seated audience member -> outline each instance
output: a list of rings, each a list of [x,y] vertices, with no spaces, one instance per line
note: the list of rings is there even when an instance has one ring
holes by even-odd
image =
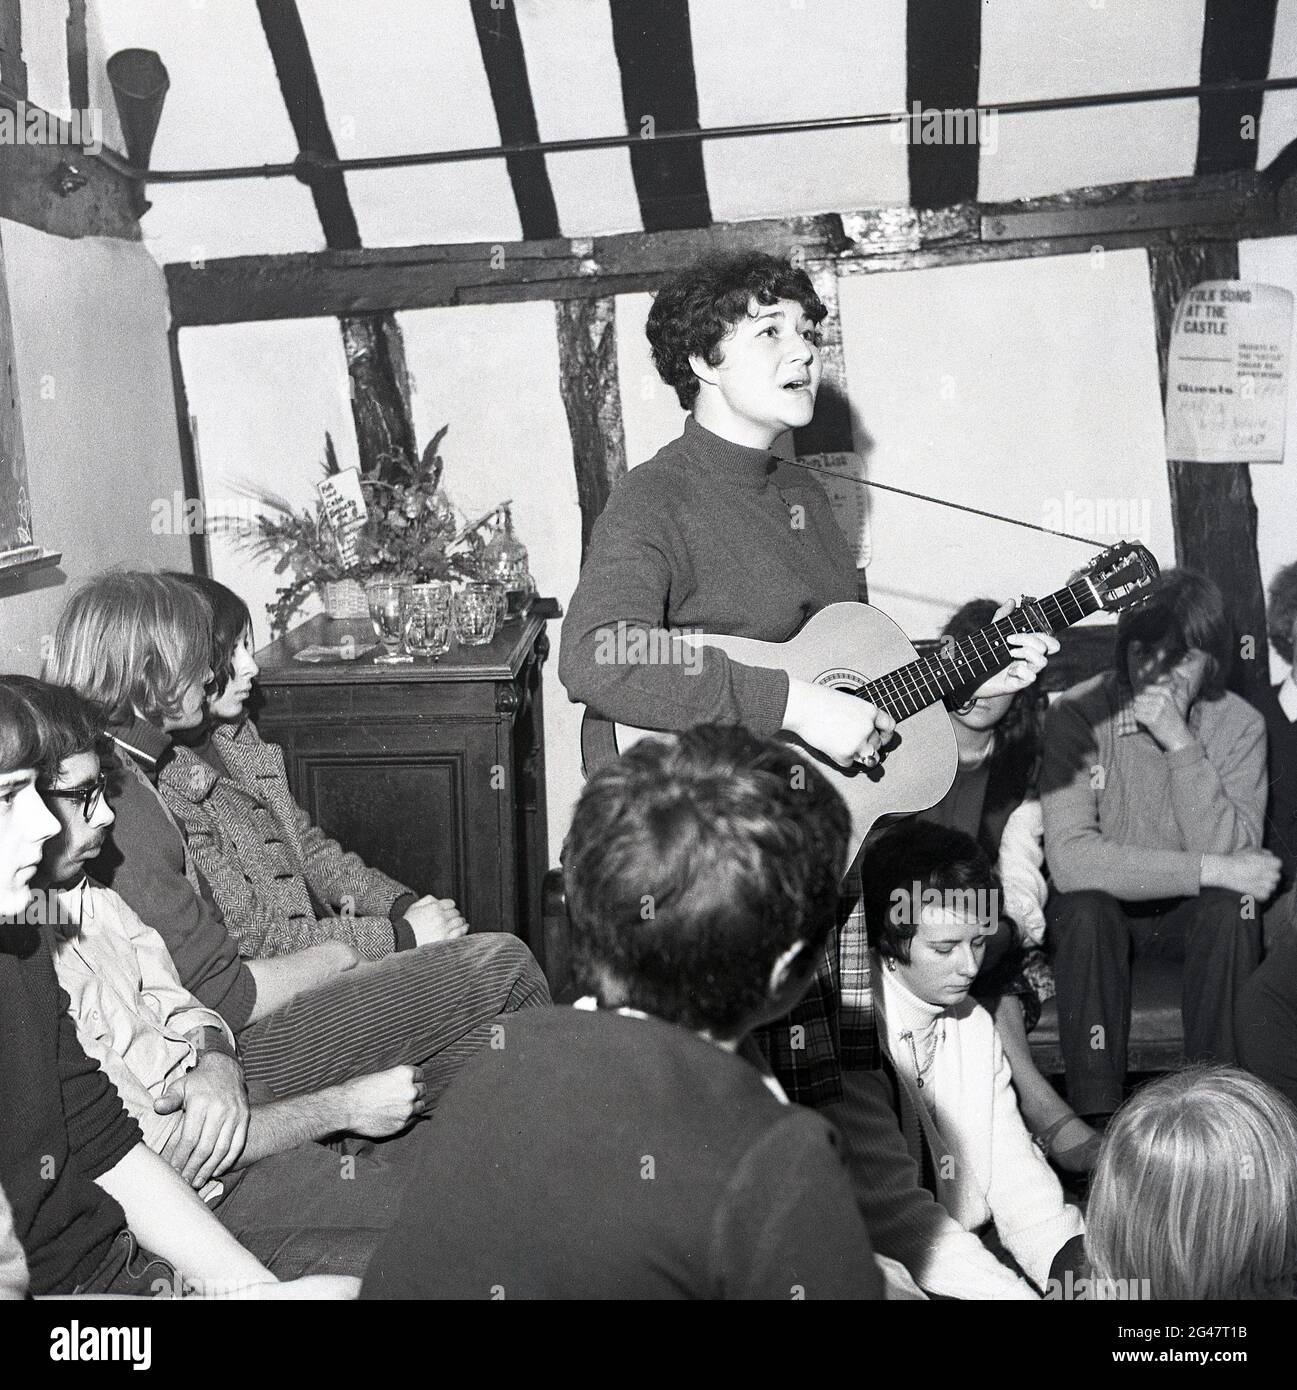
[[[355,1154],[345,1164],[338,1152],[312,1141],[344,1131],[381,1139],[406,1127],[420,1112],[423,1086],[417,1070],[403,1066],[293,1099],[248,1108],[233,1036],[219,1014],[205,1008],[180,983],[161,937],[141,921],[117,895],[88,879],[86,871],[113,822],[97,751],[103,728],[92,707],[68,688],[11,676],[2,682],[25,699],[35,716],[46,754],[37,785],[60,830],[46,842],[35,882],[53,930],[55,968],[84,1050],[102,1067],[149,1146],[198,1190],[225,1227],[281,1278],[323,1272],[360,1275],[382,1231],[394,1220],[406,1177],[401,1143]]]
[[[1231,1067],[1191,1067],[1141,1087],[1116,1114],[1107,1130],[1090,1191],[1085,1245],[1095,1281],[1127,1281],[1126,1296],[1170,1300],[1290,1300],[1297,1296],[1297,1114],[1281,1096],[1255,1077]]]
[[[1047,909],[1057,988],[1060,1033],[1069,1099],[1077,1111],[1101,1123],[1121,1102],[1126,1070],[1132,948],[1183,953],[1182,1006],[1185,1053],[1190,1060],[1234,1061],[1236,1003],[1261,954],[1261,908],[1276,886],[1279,860],[1261,847],[1266,791],[1265,723],[1260,715],[1224,685],[1232,654],[1229,622],[1217,586],[1195,572],[1171,570],[1161,575],[1144,606],[1123,612],[1117,627],[1115,670],[1082,683],[1058,699],[1047,714],[1042,785],[1046,855],[1055,888]]]
[[[1035,684],[1014,694],[962,697],[962,704],[949,702],[959,764],[950,791],[922,818],[970,834],[995,864],[1002,890],[999,928],[987,944],[982,967],[970,994],[992,1014],[1009,1062],[1023,1117],[1049,1156],[1064,1169],[1083,1173],[1092,1167],[1098,1152],[1098,1135],[1076,1115],[1036,1066],[1026,1036],[1039,1020],[1041,1005],[1054,995],[1053,978],[1042,948],[1048,887],[1043,871],[1043,819],[1037,791],[1046,696]],[[990,625],[998,608],[992,600],[976,599],[960,607],[943,629],[943,635],[961,640]]]
[[[106,1076],[81,1048],[55,975],[49,927],[30,922],[31,880],[40,862],[43,844],[59,830],[35,787],[43,755],[38,729],[29,709],[12,691],[0,687],[0,914],[0,1152],[0,1179],[34,1293],[158,1293],[158,1283],[171,1290],[183,1279],[210,1293],[238,1287],[265,1296],[354,1297],[355,1280],[322,1276],[284,1285],[220,1225],[184,1180],[146,1146]]]
[[[927,1252],[930,1264],[967,1259],[967,1244],[993,1224],[996,1239],[1038,1289],[1045,1289],[1053,1260],[1084,1229],[1080,1213],[1066,1203],[1058,1178],[1034,1144],[1020,1114],[1002,1044],[990,1014],[969,996],[998,921],[1000,888],[989,859],[969,835],[924,821],[911,821],[884,834],[869,847],[862,862],[866,919],[874,952],[875,1004],[886,1063],[893,1081],[896,1110],[910,1152],[953,1227]],[[1004,1297],[1014,1285],[1023,1297],[1033,1296],[1028,1284],[1002,1265],[993,1279],[971,1297]],[[922,1287],[930,1287],[934,1273],[927,1263],[911,1262],[910,1271]]]
[[[577,976],[592,996],[575,1007],[536,1011],[504,1022],[502,1043],[464,1069],[430,1123],[426,1182],[414,1178],[403,1215],[374,1256],[362,1290],[366,1298],[878,1298],[883,1284],[829,1123],[814,1111],[789,1104],[780,1088],[735,1051],[754,1024],[785,1013],[808,985],[832,925],[849,824],[844,804],[822,776],[786,744],[757,739],[742,729],[700,725],[672,743],[649,739],[589,779],[562,853]],[[453,1174],[453,1201],[412,1200],[415,1188],[443,1184]]]
[[[284,1099],[405,1064],[420,1066],[431,1102],[465,1059],[490,1040],[492,1026],[503,1014],[549,1002],[545,981],[525,944],[508,933],[482,933],[396,952],[379,961],[361,962],[358,950],[344,940],[328,940],[285,956],[244,961],[155,782],[172,755],[171,731],[195,726],[202,718],[203,688],[210,676],[211,622],[208,606],[192,588],[161,575],[111,572],[90,581],[72,596],[59,621],[48,676],[55,683],[68,685],[105,712],[120,765],[111,789],[116,821],[93,872],[163,937],[183,985],[235,1031],[248,1084],[271,1097]]]
[[[1266,721],[1269,756],[1269,803],[1266,820],[1265,846],[1281,859],[1281,893],[1265,915],[1268,954],[1242,990],[1238,1026],[1240,1059],[1247,1068],[1297,1104],[1297,682],[1291,669],[1287,677],[1258,703]],[[1273,580],[1268,595],[1267,617],[1270,638],[1279,656],[1292,663],[1297,636],[1297,562],[1282,569]]]
[[[1281,896],[1267,915],[1267,944],[1276,944],[1297,932],[1297,671],[1294,666],[1297,637],[1297,562],[1280,569],[1272,581],[1268,592],[1267,615],[1268,634],[1275,650],[1291,667],[1286,677],[1257,703],[1266,721],[1269,762],[1269,800],[1264,843],[1281,861]]]
[[[380,959],[398,950],[466,934],[468,927],[452,900],[422,897],[360,860],[314,826],[291,796],[281,749],[262,740],[245,709],[258,668],[252,654],[251,615],[241,598],[211,578],[169,574],[198,592],[212,610],[213,650],[209,661],[215,674],[205,699],[206,719],[194,730],[177,731],[172,757],[159,769],[158,788],[186,836],[194,860],[245,957],[278,956],[331,939],[347,942],[368,959]]]

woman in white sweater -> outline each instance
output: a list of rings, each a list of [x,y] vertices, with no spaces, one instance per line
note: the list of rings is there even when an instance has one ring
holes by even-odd
[[[926,822],[910,822],[880,838],[865,859],[866,913],[876,975],[875,1005],[901,1127],[924,1181],[961,1233],[990,1234],[1037,1290],[1045,1289],[1052,1263],[1064,1245],[1084,1234],[1082,1216],[1066,1202],[1058,1179],[1035,1145],[1018,1109],[1010,1071],[992,1017],[968,995],[1000,916],[1000,886],[986,853],[966,834]],[[941,1286],[941,1261],[967,1259],[966,1248],[948,1227],[910,1269],[921,1287]],[[1031,1296],[1032,1288],[1005,1265],[987,1280],[980,1297]]]

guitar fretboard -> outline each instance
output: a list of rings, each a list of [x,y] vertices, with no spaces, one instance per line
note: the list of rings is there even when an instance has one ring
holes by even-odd
[[[1041,599],[1026,603],[1004,618],[959,641],[945,643],[939,653],[918,660],[867,683],[855,693],[888,712],[898,723],[956,692],[975,688],[1014,660],[1007,638],[1017,633],[1063,630],[1102,607],[1091,583],[1084,577]]]

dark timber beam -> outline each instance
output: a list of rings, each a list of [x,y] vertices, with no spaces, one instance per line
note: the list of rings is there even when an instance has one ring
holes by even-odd
[[[964,205],[932,211],[897,208],[762,220],[656,233],[627,233],[589,239],[506,243],[474,243],[214,260],[200,271],[179,263],[166,268],[174,316],[185,326],[542,299],[596,298],[656,288],[666,275],[704,254],[759,249],[790,257],[799,252],[807,263],[836,258],[839,275],[909,270],[943,265],[1143,247],[1168,247],[1190,241],[1254,238],[1297,232],[1297,201],[1256,173],[1157,182],[1094,189],[1007,205]]]
[[[71,108],[75,110],[89,109],[90,100],[86,0],[68,0],[68,10],[66,22],[66,39],[70,102]]]
[[[855,444],[838,299],[838,264],[834,258],[805,263],[805,267],[819,296],[829,311],[820,326],[821,380],[814,417],[808,426],[794,432],[794,446],[797,457],[827,453],[854,452]],[[858,598],[867,602],[867,571],[861,567],[858,572]]]
[[[1278,0],[1206,0],[1200,73],[1204,86],[1232,81],[1261,80],[1268,78]],[[1256,168],[1263,95],[1260,91],[1214,93],[1199,98],[1199,129],[1195,170],[1199,175]]]
[[[24,98],[28,94],[28,83],[26,66],[22,56],[22,35],[21,0],[0,0],[0,81]]]
[[[393,312],[338,313],[351,383],[352,410],[361,469],[386,471],[385,462],[397,451],[413,459],[416,449],[402,342]],[[337,151],[296,0],[258,0],[258,9],[290,120],[302,155],[310,159],[336,159]],[[327,245],[333,252],[359,250],[361,239],[344,174],[309,163],[303,165]]]
[[[98,160],[83,157],[75,146],[0,144],[0,218],[18,222],[46,233],[67,238],[98,236],[134,241],[142,239],[135,203],[137,185],[115,174]],[[69,161],[86,183],[65,195],[59,193],[60,165]]]
[[[1256,699],[1269,684],[1264,598],[1257,549],[1257,513],[1252,493],[1247,463],[1199,464],[1170,460],[1168,466],[1172,512],[1176,541],[1176,563],[1209,575],[1221,588],[1238,638],[1252,637],[1253,656],[1245,659],[1241,641],[1237,644],[1230,686],[1249,699]],[[1168,354],[1175,309],[1184,293],[1202,280],[1238,278],[1237,244],[1223,242],[1152,250],[1149,258],[1155,315],[1160,378],[1165,402]]]
[[[378,468],[386,474],[385,461],[398,453],[412,459],[418,456],[411,414],[408,381],[401,334],[393,313],[342,317],[341,322],[344,349],[351,383],[351,399],[362,469]]]
[[[908,0],[906,38],[907,94],[906,109],[969,110],[978,105],[982,0],[945,0],[939,5],[927,0]],[[907,147],[911,207],[925,209],[945,207],[977,198],[980,146],[976,143],[924,144],[912,138]]]
[[[516,11],[511,4],[502,6],[495,0],[472,0],[471,7],[483,62],[503,144],[534,143],[540,138]],[[524,240],[551,239],[559,235],[559,222],[545,159],[543,154],[515,154],[506,157],[506,166],[513,189]]]
[[[630,135],[640,133],[641,141],[629,147],[631,168],[645,231],[708,226],[712,220],[700,141],[657,143],[652,136],[656,130],[699,130],[699,116],[688,0],[617,0],[610,7],[614,48],[620,69],[624,113]],[[753,82],[768,80],[754,75]]]
[[[608,498],[612,486],[627,470],[615,341],[615,299],[610,298],[561,300],[554,305],[560,364],[559,382],[570,431],[582,524],[581,558],[584,563],[592,529]]]
[[[337,150],[332,136],[320,88],[296,0],[257,0],[257,7],[289,118],[301,153],[336,160]],[[341,171],[312,169],[308,182],[327,245],[335,249],[360,247],[360,236],[345,181]]]

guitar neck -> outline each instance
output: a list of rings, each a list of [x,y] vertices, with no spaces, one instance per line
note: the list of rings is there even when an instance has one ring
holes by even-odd
[[[1016,633],[1061,631],[1102,607],[1091,581],[1083,577],[1043,598],[1026,603],[1004,618],[957,642],[945,641],[939,653],[919,659],[867,683],[856,693],[886,711],[898,722],[959,691],[974,689],[1014,660],[1007,639]]]

